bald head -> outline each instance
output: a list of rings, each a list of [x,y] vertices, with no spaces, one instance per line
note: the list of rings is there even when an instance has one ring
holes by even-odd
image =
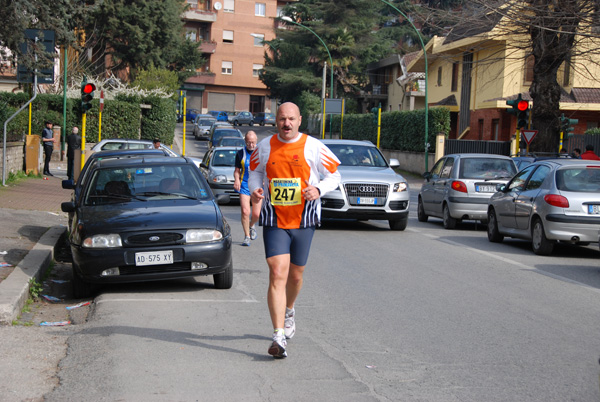
[[[245,138],[246,147],[249,151],[253,151],[256,147],[257,143],[257,136],[255,132],[251,130],[246,133]]]
[[[285,140],[291,140],[295,138],[299,135],[299,128],[302,119],[300,115],[300,111],[297,105],[291,102],[287,102],[280,105],[277,111],[277,126],[280,137]]]

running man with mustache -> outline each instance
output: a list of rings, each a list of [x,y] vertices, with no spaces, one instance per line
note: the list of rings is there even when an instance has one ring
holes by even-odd
[[[311,243],[316,226],[320,224],[321,204],[319,198],[326,193],[337,188],[340,182],[340,175],[336,167],[341,163],[330,149],[318,140],[299,132],[301,120],[299,108],[291,102],[282,104],[278,109],[276,119],[278,133],[261,141],[251,156],[249,184],[253,204],[263,201],[259,222],[263,229],[263,237],[266,259],[269,269],[268,306],[274,330],[273,337],[268,353],[276,358],[287,357],[287,339],[294,337],[296,327],[294,305],[303,284],[303,274],[308,258]]]

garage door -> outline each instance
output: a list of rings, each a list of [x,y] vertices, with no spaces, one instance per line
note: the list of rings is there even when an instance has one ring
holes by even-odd
[[[229,112],[235,110],[235,94],[218,93],[210,92],[208,94],[208,110],[226,111]]]

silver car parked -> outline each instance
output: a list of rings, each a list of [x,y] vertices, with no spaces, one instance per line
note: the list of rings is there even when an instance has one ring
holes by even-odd
[[[454,229],[459,221],[466,220],[479,220],[485,223],[487,219],[487,206],[489,198],[495,193],[497,184],[504,184],[518,172],[515,165],[509,156],[487,154],[451,154],[440,158],[429,172],[424,173],[425,181],[421,188],[418,198],[418,221],[426,222],[429,216],[442,218],[445,229]]]
[[[342,162],[338,169],[341,176],[341,182],[337,190],[326,193],[322,198],[322,218],[335,218],[365,220],[388,220],[390,228],[394,230],[403,230],[407,227],[409,202],[409,187],[405,179],[392,169],[399,166],[398,160],[392,158],[389,164],[376,146],[367,141],[343,140],[322,140],[338,158]]]
[[[205,154],[201,164],[200,169],[207,181],[214,195],[224,194],[228,194],[231,199],[239,200],[239,194],[234,189],[234,182],[235,160],[236,155],[241,148],[238,147],[225,146],[227,147],[214,147]]]
[[[530,240],[534,254],[543,255],[550,255],[557,241],[583,245],[599,242],[600,216],[600,162],[574,159],[554,159],[536,162],[526,167],[505,185],[499,187],[499,191],[490,198],[488,209],[488,239],[492,242],[501,242],[505,236]]]

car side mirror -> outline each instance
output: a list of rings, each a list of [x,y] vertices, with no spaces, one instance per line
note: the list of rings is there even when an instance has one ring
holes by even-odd
[[[216,198],[218,204],[220,205],[229,204],[231,200],[229,194],[217,194],[215,198]]]
[[[426,172],[422,175],[428,182],[431,179],[432,175],[430,172]]]
[[[507,189],[506,185],[502,183],[498,183],[497,185],[496,183],[496,191],[505,192],[506,192],[506,187]]]
[[[400,163],[398,159],[392,158],[389,163],[390,167],[392,168],[396,168],[400,167]]]
[[[75,209],[75,203],[71,201],[67,202],[62,202],[61,204],[61,208],[62,212],[67,212],[65,213],[73,212]]]
[[[65,189],[74,189],[75,187],[75,182],[72,180],[62,180],[62,188]]]

